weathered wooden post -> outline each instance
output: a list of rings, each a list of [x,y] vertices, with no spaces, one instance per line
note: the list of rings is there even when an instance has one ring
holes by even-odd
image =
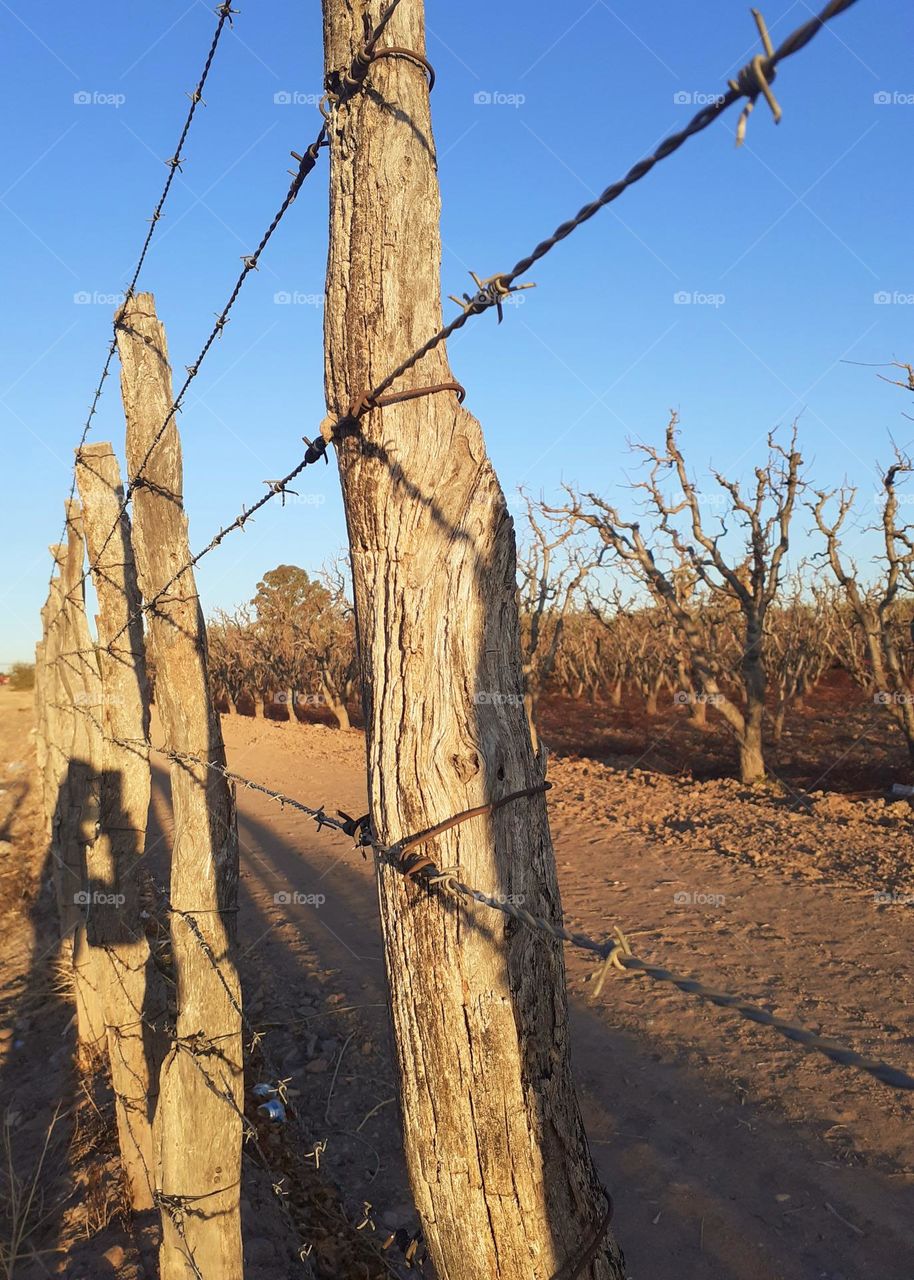
[[[58,708],[57,654],[63,629],[61,613],[62,601],[61,573],[66,553],[66,545],[61,543],[49,547],[54,562],[46,601],[41,611],[42,637],[36,649],[35,711],[36,721],[36,752],[39,771],[45,837],[50,855],[55,891],[60,906],[58,866],[52,845],[54,837],[54,814],[56,809],[63,754],[59,736],[60,715]]]
[[[240,1222],[241,1114],[243,1095],[240,992],[235,955],[238,853],[234,800],[224,776],[195,760],[225,763],[220,724],[209,694],[204,626],[192,571],[185,572],[148,614],[149,646],[156,673],[156,704],[166,748],[187,758],[173,760],[170,772],[175,824],[170,887],[172,945],[178,981],[177,1038],[163,1065],[155,1130],[157,1185],[163,1210],[162,1280],[185,1280],[196,1272],[206,1280],[242,1280]],[[140,591],[148,603],[190,559],[183,495],[181,446],[173,416],[156,444],[157,437],[172,411],[172,382],[164,330],[156,317],[153,296],[143,292],[129,299],[117,316],[117,339],[122,367],[121,386],[127,425],[127,463],[132,478],[143,468],[133,494],[132,540]]]
[[[158,1091],[161,1033],[154,1024],[165,1012],[165,991],[152,963],[140,913],[138,868],[144,853],[151,784],[149,757],[149,698],[140,597],[118,464],[110,443],[85,444],[77,453],[76,476],[83,507],[83,521],[88,555],[99,607],[97,619],[98,658],[101,687],[100,722],[103,730],[98,835],[87,851],[88,886],[98,899],[90,905],[88,940],[99,952],[104,978],[104,1007],[121,1154],[134,1210],[150,1210],[155,1199],[152,1122]]]
[[[589,1280],[621,1280],[622,1258],[608,1231],[607,1202],[591,1162],[570,1072],[562,947],[493,913],[477,914],[423,889],[381,862],[378,877],[409,1172],[436,1272],[442,1280],[542,1279],[572,1272]],[[512,524],[477,421],[444,391],[372,411],[343,428],[336,442],[350,539],[366,718],[370,804],[378,837],[387,844],[475,806],[543,784],[524,719],[515,578],[516,550]],[[327,84],[344,92],[331,117],[331,225],[325,320],[327,401],[337,418],[441,325],[439,199],[426,77],[420,65],[403,55],[379,58],[368,69],[370,91],[346,93],[343,77],[380,14],[380,0],[323,0]],[[447,831],[425,849],[439,866],[459,866],[461,879],[491,894],[518,895],[530,912],[560,921],[561,907],[544,797],[536,793]],[[422,0],[401,0],[379,44],[424,53],[424,16]],[[398,384],[397,390],[451,381],[446,354],[440,346]]]
[[[102,1052],[106,1039],[103,999],[104,980],[98,956],[88,944],[87,921],[93,907],[87,871],[87,850],[94,839],[98,820],[98,786],[101,757],[101,688],[97,662],[86,619],[83,568],[85,556],[81,506],[72,499],[66,503],[67,550],[61,578],[62,605],[60,646],[56,658],[65,729],[65,765],[59,789],[59,846],[61,862],[62,927],[65,935],[73,934],[73,964],[77,1013],[77,1035],[86,1062]]]

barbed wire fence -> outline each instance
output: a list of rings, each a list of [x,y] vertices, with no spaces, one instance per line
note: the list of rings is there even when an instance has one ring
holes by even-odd
[[[180,171],[184,158],[184,149],[198,106],[206,105],[202,95],[226,25],[232,25],[232,20],[238,11],[232,8],[230,0],[223,0],[215,9],[218,20],[202,69],[194,89],[188,93],[190,104],[173,155],[164,162],[170,169],[156,204],[136,263],[124,295],[124,301],[134,296],[135,290],[149,251],[156,228],[163,215],[176,173]],[[115,333],[109,341],[100,376],[96,384],[87,417],[83,425],[77,449],[81,447],[87,439],[92,426],[117,347]],[[76,486],[75,467],[69,494],[70,501],[74,498]],[[60,536],[62,540],[66,530],[65,522]]]
[[[667,136],[657,147],[504,272],[474,280],[475,291],[456,299],[460,312],[405,357],[377,384],[355,396],[345,415],[324,417],[314,438],[303,437],[305,453],[283,477],[265,482],[268,491],[246,504],[117,629],[103,650],[129,662],[132,651],[115,646],[149,614],[160,615],[180,581],[233,533],[244,528],[268,502],[279,496],[284,504],[289,487],[306,468],[328,458],[329,445],[355,429],[366,414],[417,396],[444,393],[463,399],[464,387],[452,382],[393,391],[394,385],[475,317],[494,309],[500,323],[506,298],[533,285],[522,278],[555,247],[740,101],[744,103],[737,127],[737,144],[743,142],[749,117],[758,99],[763,97],[777,122],[782,111],[771,89],[780,64],[804,48],[830,20],[852,7],[858,0],[833,0],[774,48],[760,15],[755,15],[764,50],[728,82],[726,91],[695,114],[685,127]],[[174,766],[198,766],[221,774],[230,785],[251,790],[354,842],[353,848],[391,866],[418,887],[463,911],[479,907],[498,913],[553,943],[565,943],[596,956],[601,963],[592,991],[598,997],[611,970],[639,973],[768,1028],[841,1066],[859,1069],[890,1089],[914,1090],[914,1076],[780,1018],[741,997],[716,990],[634,954],[625,933],[618,926],[603,940],[566,929],[562,922],[535,915],[519,904],[465,883],[458,867],[440,867],[424,848],[446,830],[543,793],[549,783],[497,798],[385,846],[376,839],[369,813],[358,817],[307,803],[229,769],[226,764],[165,746],[108,738],[122,748],[156,752]],[[242,268],[171,404],[169,410],[124,489],[118,515],[98,553],[47,624],[52,628],[99,564],[137,490],[147,484],[147,468],[212,347],[223,332],[243,288],[328,143],[336,108],[364,88],[372,65],[383,57],[406,57],[422,65],[432,85],[435,73],[423,55],[379,43],[400,0],[392,0],[348,67],[340,72],[318,106],[323,120],[313,142],[301,153],[291,153],[297,164],[284,197],[253,252],[242,257]],[[227,2],[217,6],[218,23],[173,156],[167,162],[169,169],[124,300],[135,300],[137,283],[183,156],[185,144],[226,24],[231,24],[235,11]],[[270,1095],[281,1102],[305,1145],[310,1139],[288,1095],[287,1084],[258,1031],[235,998],[191,910],[180,912],[221,981],[247,1036],[249,1053],[259,1053],[270,1082]],[[174,1049],[189,1054],[210,1090],[239,1112],[229,1084],[210,1073],[214,1049],[212,1036],[203,1041],[174,1035]],[[275,1174],[250,1119],[240,1110],[243,1136],[271,1177],[273,1189],[297,1239],[302,1233],[289,1211],[283,1177]],[[204,1280],[180,1224],[195,1198],[157,1195],[158,1208],[170,1217],[187,1249],[187,1261],[198,1280]],[[126,323],[120,312],[78,448],[86,442],[117,347],[118,326]],[[579,1275],[593,1254],[591,1246],[561,1274]],[[63,665],[86,650],[61,650],[55,655]],[[164,911],[175,912],[164,889],[159,889]],[[600,1232],[605,1234],[612,1210],[611,1200]],[[414,1239],[407,1261],[415,1261],[418,1248]],[[302,1240],[302,1262],[307,1263],[307,1244]],[[312,1157],[320,1164],[317,1144]]]

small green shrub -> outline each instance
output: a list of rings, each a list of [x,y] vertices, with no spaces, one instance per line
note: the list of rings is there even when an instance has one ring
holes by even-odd
[[[34,664],[21,662],[13,664],[10,674],[10,688],[14,690],[28,690],[34,688],[35,674]]]

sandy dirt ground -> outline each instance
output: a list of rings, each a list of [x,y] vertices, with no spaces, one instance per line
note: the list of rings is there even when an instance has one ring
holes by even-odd
[[[595,1000],[593,958],[567,949],[575,1074],[594,1157],[615,1202],[615,1227],[632,1280],[907,1280],[914,1275],[914,1099],[644,976],[613,974]],[[914,830],[909,803],[818,794],[804,802],[719,779],[695,784],[580,759],[550,760],[550,807],[567,925],[601,938],[619,923],[639,955],[748,999],[874,1057],[914,1072],[914,926]],[[416,1226],[401,1148],[373,870],[346,841],[252,791],[238,789],[242,862],[240,930],[245,1006],[289,1085],[303,1131],[264,1134],[292,1181],[307,1179],[317,1275],[404,1274],[401,1249]],[[0,1041],[5,1104],[17,1109],[21,1149],[35,1147],[57,1099],[73,1107],[67,1003],[61,999],[23,1014],[34,973],[35,902],[10,905],[17,843],[33,839],[23,818],[14,819],[1,868],[7,926],[0,941],[10,1030]],[[365,811],[363,744],[360,733],[226,716],[223,722],[231,768],[307,802],[357,813]],[[254,1279],[301,1275],[264,1198],[263,1178],[252,1173],[244,1186],[248,1272]],[[78,1276],[139,1275],[116,1223],[80,1246],[58,1230],[50,1245],[54,1273]],[[7,790],[28,769],[30,716],[0,690],[0,786]],[[156,768],[150,841],[153,870],[161,875],[170,822],[166,774]],[[343,1214],[365,1247],[366,1263],[333,1262],[332,1217]],[[379,1262],[378,1246],[399,1229],[401,1234]],[[91,1268],[107,1247],[124,1256]]]

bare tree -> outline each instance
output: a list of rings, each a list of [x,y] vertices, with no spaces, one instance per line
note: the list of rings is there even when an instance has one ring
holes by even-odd
[[[573,521],[547,513],[543,504],[526,498],[526,533],[518,552],[518,582],[524,686],[524,703],[534,750],[538,752],[537,708],[543,690],[553,673],[563,634],[566,618],[589,571],[599,562],[600,554],[587,556],[576,537],[577,530]]]
[[[799,710],[808,694],[817,684],[833,659],[835,626],[837,619],[833,600],[820,590],[809,591],[803,574],[799,570],[792,576],[787,597],[769,612],[766,634],[766,669],[769,683],[775,694],[775,705],[772,720],[772,738],[780,742],[788,709],[792,707]]]
[[[903,733],[910,755],[914,761],[914,642],[910,600],[901,598],[901,590],[914,588],[914,523],[901,516],[898,485],[914,468],[911,459],[896,448],[895,461],[882,474],[876,527],[881,543],[877,574],[868,581],[862,580],[856,565],[843,548],[843,539],[857,490],[846,487],[836,492],[819,491],[812,509],[818,529],[825,540],[825,556],[849,607],[862,644],[846,644],[841,656],[853,679],[884,707]]]
[[[258,670],[257,653],[253,631],[254,619],[248,606],[242,606],[231,613],[217,609],[206,623],[209,648],[209,666],[214,698],[226,703],[230,714],[236,714],[240,699],[247,693],[256,705],[261,683]]]
[[[348,556],[339,556],[323,569],[320,576],[325,595],[320,604],[306,620],[304,634],[309,653],[316,670],[322,698],[342,730],[351,727],[348,706],[356,690],[358,670],[354,608],[347,595],[346,585],[350,574]]]
[[[579,700],[585,697],[592,701],[608,701],[614,699],[617,688],[621,699],[622,671],[616,668],[613,649],[604,634],[604,628],[593,618],[588,610],[575,610],[566,617],[562,642],[559,646],[551,685],[573,699]]]
[[[633,486],[644,494],[654,527],[646,536],[639,521],[624,521],[612,504],[592,493],[582,499],[569,490],[571,504],[562,510],[595,531],[617,559],[668,612],[689,651],[693,686],[717,708],[737,740],[742,781],[753,782],[764,779],[763,728],[766,689],[764,642],[766,616],[778,590],[789,543],[789,531],[799,489],[802,460],[796,446],[796,429],[786,450],[770,435],[767,465],[756,468],[754,488],[745,496],[740,484],[712,471],[727,513],[719,517],[720,530],[710,531],[703,511],[704,497],[690,476],[678,440],[678,417],[674,412],[668,425],[664,451],[639,444],[649,464],[647,478]],[[709,597],[738,609],[742,627],[739,676],[745,699],[741,708],[726,690],[727,672],[700,621],[700,596],[684,593],[676,583],[683,573],[692,573]],[[731,533],[728,520],[736,525],[732,538],[742,544],[739,559],[725,551],[725,541]],[[672,478],[679,493],[669,498],[663,485]]]

